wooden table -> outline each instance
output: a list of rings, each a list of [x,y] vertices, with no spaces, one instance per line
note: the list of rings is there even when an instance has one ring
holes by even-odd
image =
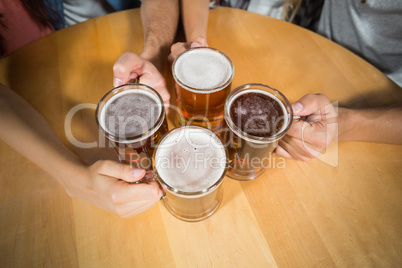
[[[218,212],[207,220],[197,223],[182,222],[168,213],[161,202],[150,209],[130,219],[123,219],[83,201],[68,197],[63,188],[44,172],[4,144],[0,144],[0,267],[264,267],[364,267],[379,266],[394,267],[402,265],[402,146],[353,142],[333,143],[322,158],[305,163],[276,157],[272,161],[272,168],[253,182],[239,182],[226,178],[224,185],[224,201]],[[219,8],[210,12],[208,31],[208,45],[221,49],[231,57],[235,66],[234,88],[249,81],[268,84],[280,90],[293,102],[305,94],[320,92],[327,94],[332,100],[357,105],[371,100],[387,102],[399,98],[401,90],[377,69],[345,49],[313,33],[288,23],[248,12],[233,9]],[[123,52],[129,50],[140,53],[143,43],[139,10],[130,10],[101,17],[61,30],[27,46],[0,62],[0,80],[30,102],[50,123],[60,137],[72,150],[90,164],[101,158],[116,159],[111,149],[88,148],[83,150],[74,146],[65,138],[64,123],[67,113],[78,104],[96,104],[105,93],[112,88],[112,65]],[[93,109],[83,109],[73,117],[72,124],[74,138],[82,142],[98,142],[98,132]],[[174,94],[171,73],[167,71],[166,76],[170,90]]]

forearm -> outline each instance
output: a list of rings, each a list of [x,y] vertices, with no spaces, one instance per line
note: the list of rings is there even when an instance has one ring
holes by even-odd
[[[209,0],[182,0],[182,17],[186,38],[187,41],[190,42],[194,41],[197,37],[201,37],[206,39],[207,26],[208,22],[209,8]]]
[[[144,34],[144,46],[141,57],[151,62],[161,71],[163,71],[164,63],[169,55],[170,47],[174,40],[178,24],[179,8],[178,0],[143,0],[141,7],[141,16]]]
[[[399,107],[372,109],[355,110],[343,108],[339,108],[338,112],[339,132],[339,140],[348,141],[363,141],[383,143],[394,144],[402,144],[402,108],[400,105]]]
[[[16,150],[47,172],[61,184],[70,196],[85,200],[99,207],[125,217],[130,217],[145,210],[155,204],[163,194],[156,182],[134,184],[130,183],[140,180],[146,172],[139,170],[134,171],[129,165],[125,165],[112,161],[98,161],[89,167],[65,147],[43,117],[23,99],[0,83],[0,123],[2,127],[0,131],[0,138]]]
[[[18,95],[0,83],[0,124],[2,127],[0,133],[0,138],[10,146],[44,170],[48,173],[60,183],[65,186],[64,180],[69,179],[73,180],[78,172],[82,171],[85,166],[83,162],[64,146],[46,121],[37,111]]]

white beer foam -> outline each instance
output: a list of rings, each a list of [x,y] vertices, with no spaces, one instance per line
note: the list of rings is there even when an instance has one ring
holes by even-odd
[[[206,91],[206,93],[210,93],[212,89],[220,90],[223,85],[230,79],[232,72],[231,62],[223,55],[215,51],[208,48],[199,48],[192,50],[186,52],[176,59],[174,68],[174,72],[176,76],[181,82],[187,86],[186,89],[194,91],[188,88],[188,87]],[[203,92],[197,91],[198,94]]]
[[[203,129],[193,128],[184,128],[171,132],[161,141],[155,155],[155,165],[159,176],[166,184],[173,188],[183,192],[197,192],[205,190],[215,184],[223,175],[226,165],[226,152],[221,142],[213,133]]]
[[[106,123],[106,120],[118,120],[118,118],[106,118],[109,109],[117,110],[121,110],[119,116],[121,116],[123,120],[127,120],[127,117],[132,117],[129,119],[137,121],[125,125],[125,131],[126,137],[130,137],[141,134],[150,129],[155,124],[159,117],[161,112],[161,108],[159,104],[159,99],[151,93],[137,89],[129,89],[117,94],[111,98],[110,98],[101,111],[100,122],[101,127],[110,133],[115,135],[115,129],[109,129]],[[147,103],[147,98],[151,98],[150,102]],[[119,127],[118,121],[116,123],[115,127]],[[115,104],[112,107],[111,104]]]

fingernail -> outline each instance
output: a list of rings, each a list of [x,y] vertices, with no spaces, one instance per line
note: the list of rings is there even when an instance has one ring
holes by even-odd
[[[292,110],[293,108],[294,113],[299,113],[301,110],[302,112],[303,106],[301,103],[297,102],[292,105]]]
[[[144,172],[144,170],[142,169],[132,169],[131,174],[132,177],[137,178],[142,177]]]
[[[124,84],[124,83],[121,79],[117,78],[115,78],[114,77],[113,82],[114,87],[117,87]]]

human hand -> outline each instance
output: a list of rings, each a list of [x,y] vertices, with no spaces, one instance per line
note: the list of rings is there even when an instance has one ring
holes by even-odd
[[[191,48],[198,47],[203,47],[208,46],[206,39],[203,37],[198,37],[192,42],[179,42],[172,45],[171,49],[171,53],[168,57],[169,62],[171,62],[172,63],[177,56],[184,51]]]
[[[113,83],[114,87],[116,87],[128,83],[130,79],[135,79],[139,78],[140,83],[145,84],[153,88],[160,94],[165,105],[165,107],[168,107],[170,98],[170,95],[167,89],[165,80],[164,78],[157,69],[152,63],[140,57],[132,52],[124,52],[116,62],[113,67],[114,77]]]
[[[108,160],[101,160],[88,167],[84,167],[78,170],[77,183],[72,182],[72,180],[66,181],[63,184],[68,194],[72,197],[79,198],[89,202],[101,208],[114,213],[125,218],[129,218],[153,206],[161,197],[163,193],[158,183],[154,181],[145,183],[131,184],[129,183],[138,181],[145,176],[145,170],[139,169],[131,169],[129,165],[122,164]]]
[[[284,157],[291,158],[298,160],[307,161],[313,159],[320,155],[336,136],[337,130],[337,114],[334,107],[326,96],[321,94],[309,94],[304,96],[295,103],[292,106],[295,116],[305,117],[305,120],[301,120],[293,123],[286,135],[281,139],[275,151],[279,155]]]

